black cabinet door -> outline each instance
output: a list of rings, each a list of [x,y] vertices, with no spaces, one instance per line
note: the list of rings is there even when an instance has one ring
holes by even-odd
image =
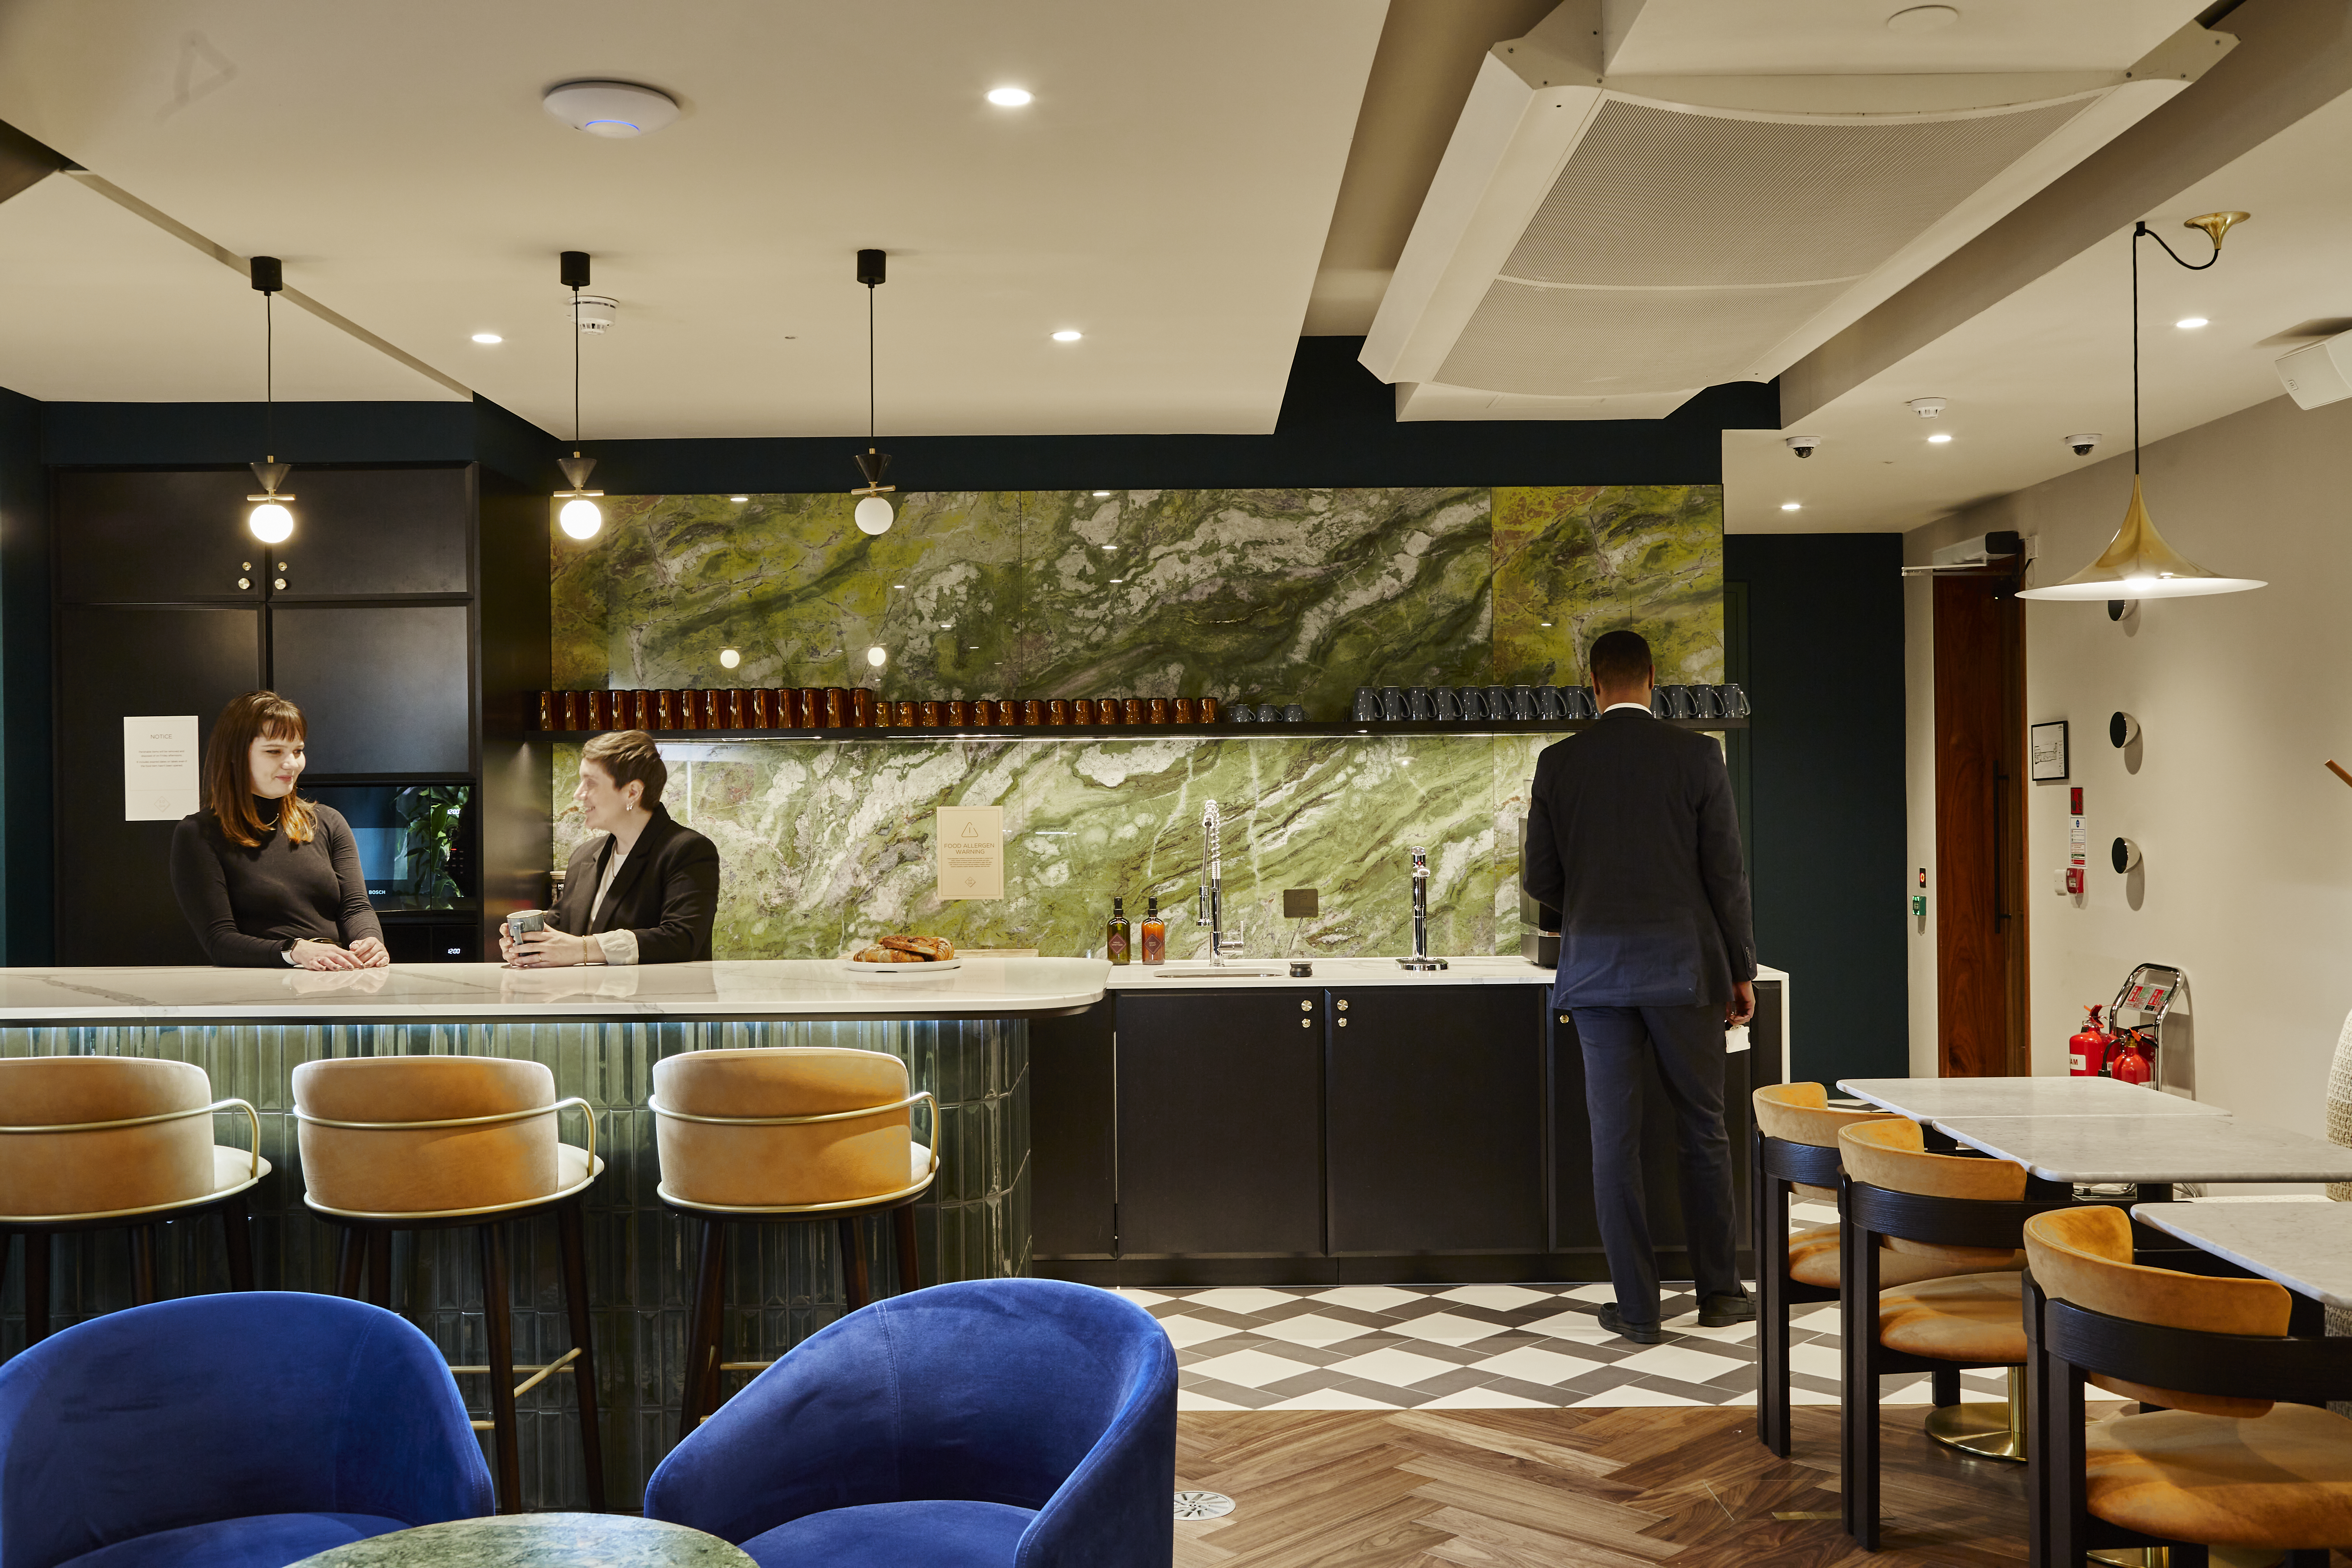
[[[272,564],[285,563],[283,599],[467,594],[471,586],[467,526],[475,508],[471,472],[462,468],[297,470],[287,483],[295,492],[296,533],[276,550]]]
[[[1324,1248],[1321,1184],[1322,1004],[1318,991],[1267,991],[1118,994],[1116,1023],[1119,1251],[1123,1255],[1318,1255]]]
[[[254,481],[250,472],[105,472],[61,470],[53,477],[58,594],[62,602],[96,605],[200,601],[259,602],[268,547],[252,538],[246,524]]]
[[[1588,1106],[1581,1046],[1568,1013],[1548,1008],[1546,1016],[1550,1040],[1554,1163],[1554,1250],[1600,1255],[1601,1245],[1593,1206],[1591,1118],[1596,1112]],[[1642,1079],[1641,1159],[1648,1222],[1664,1279],[1687,1279],[1686,1234],[1679,1183],[1675,1118],[1654,1060],[1646,1066]],[[1749,1066],[1755,1050],[1727,1053],[1724,1058],[1724,1115],[1734,1186],[1733,1213],[1739,1246],[1748,1247],[1748,1132],[1751,1118]],[[1760,1045],[1761,1026],[1771,1026],[1773,1059],[1777,1065],[1779,996],[1775,987],[1768,998],[1759,985],[1759,1028],[1750,1030]],[[1603,1107],[1597,1114],[1632,1115],[1634,1107]]]
[[[1034,1019],[1029,1026],[1033,1252],[1040,1258],[1112,1257],[1116,1242],[1117,1161],[1113,1045],[1117,1001],[1108,996],[1080,1015]]]
[[[114,607],[61,606],[57,615],[58,705],[56,814],[58,846],[57,961],[67,965],[202,964],[205,958],[173,893],[168,872],[173,821],[124,821],[123,718],[196,714],[201,742],[209,742],[217,715],[228,700],[260,684],[260,609]]]
[[[1529,984],[1506,986],[1380,987],[1332,992],[1328,1067],[1330,1244],[1334,1254],[1532,1253],[1544,1250],[1541,990]]]
[[[465,773],[469,771],[470,697],[469,610],[465,605],[295,605],[279,602],[271,610],[271,676],[277,690],[304,710],[310,769],[322,774]]]

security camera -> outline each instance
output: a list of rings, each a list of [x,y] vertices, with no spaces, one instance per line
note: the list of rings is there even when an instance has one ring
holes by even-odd
[[[2115,838],[2111,847],[2111,863],[2115,871],[2120,875],[2138,867],[2142,860],[2142,853],[2136,842],[2126,837],[2119,837]]]
[[[2136,717],[2125,711],[2116,711],[2111,716],[2108,731],[2111,744],[2117,749],[2123,749],[2140,738],[2140,725]]]
[[[1796,436],[1784,437],[1784,443],[1799,459],[1809,458],[1816,447],[1822,444],[1822,437],[1816,436]]]
[[[2063,437],[2063,441],[2077,457],[2088,456],[2103,439],[2102,433],[2081,433]]]

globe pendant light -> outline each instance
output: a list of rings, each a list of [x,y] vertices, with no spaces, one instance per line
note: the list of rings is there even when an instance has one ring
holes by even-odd
[[[286,542],[293,532],[294,520],[285,503],[297,498],[278,489],[292,465],[277,461],[271,452],[263,461],[250,464],[261,490],[246,498],[256,504],[247,518],[247,528],[256,539],[273,545]],[[265,452],[274,446],[274,338],[271,308],[274,294],[282,288],[282,268],[279,258],[257,256],[247,265],[252,288],[263,293],[265,303]]]
[[[886,533],[895,521],[892,504],[883,496],[895,491],[896,486],[881,483],[891,461],[889,455],[878,452],[875,444],[875,357],[874,290],[886,280],[887,252],[877,248],[858,250],[856,279],[868,289],[869,447],[855,459],[866,482],[848,493],[862,497],[853,513],[857,527],[869,537]]]
[[[2226,576],[2210,571],[2178,553],[2161,538],[2147,510],[2142,494],[2139,374],[2139,313],[2137,257],[2139,237],[2152,237],[2182,268],[2201,271],[2218,261],[2223,238],[2231,226],[2249,217],[2245,212],[2222,212],[2189,218],[2183,226],[2205,230],[2212,243],[2212,253],[2205,263],[2188,264],[2143,222],[2136,224],[2131,242],[2132,271],[2134,473],[2130,500],[2123,524],[2100,555],[2085,568],[2061,583],[2019,592],[2018,598],[2054,601],[2111,601],[2181,597],[2245,591],[2267,585],[2263,580]]]
[[[578,449],[581,427],[581,289],[591,282],[590,258],[586,252],[566,251],[560,254],[560,280],[571,289],[574,354],[574,453],[558,463],[571,488],[555,492],[555,499],[565,500],[557,519],[563,531],[572,539],[583,542],[594,537],[601,530],[604,516],[596,501],[604,492],[585,488],[596,460],[583,457]]]

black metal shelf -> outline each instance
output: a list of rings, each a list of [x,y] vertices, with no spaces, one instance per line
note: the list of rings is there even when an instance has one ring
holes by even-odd
[[[1483,736],[1573,732],[1593,727],[1600,720],[1478,721],[1308,722],[1234,723],[1222,720],[1213,724],[918,727],[867,727],[650,731],[655,739],[668,741],[730,741],[1052,740],[1153,739],[1173,736],[1229,739],[1350,738],[1408,735]],[[1663,721],[1677,728],[1704,731],[1746,730],[1751,721],[1747,718]],[[605,731],[539,731],[531,732],[555,741],[584,742]]]

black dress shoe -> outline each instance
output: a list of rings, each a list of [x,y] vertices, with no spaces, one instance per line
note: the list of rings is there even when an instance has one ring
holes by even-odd
[[[1710,1295],[1703,1300],[1697,1320],[1699,1326],[1712,1328],[1755,1321],[1756,1309],[1754,1299],[1743,1292],[1736,1296],[1727,1294]]]
[[[1599,1315],[1600,1323],[1606,1330],[1639,1344],[1655,1344],[1661,1342],[1664,1335],[1658,1325],[1636,1325],[1624,1323],[1620,1318],[1618,1307],[1612,1303],[1601,1307]]]

